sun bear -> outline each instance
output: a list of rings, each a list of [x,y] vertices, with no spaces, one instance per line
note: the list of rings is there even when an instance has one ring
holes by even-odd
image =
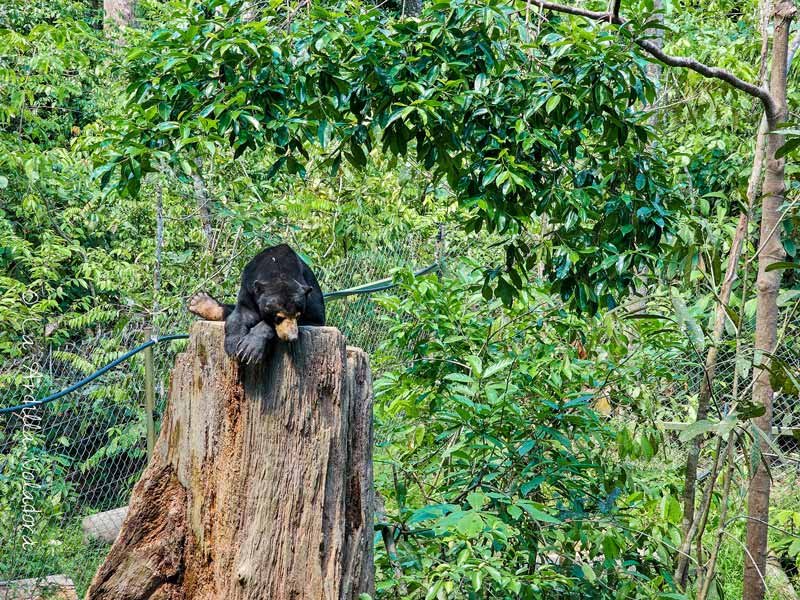
[[[323,295],[313,272],[287,244],[281,244],[265,249],[253,258],[244,268],[236,304],[222,304],[204,292],[197,293],[189,300],[188,310],[206,320],[225,321],[225,352],[243,363],[256,363],[262,360],[269,342],[276,337],[284,341],[292,342],[298,338],[298,326],[325,326],[325,311]]]

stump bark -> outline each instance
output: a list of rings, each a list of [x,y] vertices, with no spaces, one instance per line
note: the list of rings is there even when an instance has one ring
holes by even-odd
[[[107,558],[96,573],[86,596],[87,600],[349,600],[373,591],[372,389],[367,355],[359,349],[346,347],[342,334],[335,328],[302,328],[299,340],[291,345],[279,344],[260,365],[240,366],[225,355],[223,348],[224,324],[201,321],[193,325],[187,350],[175,360],[166,414],[152,459],[133,491],[126,520]]]

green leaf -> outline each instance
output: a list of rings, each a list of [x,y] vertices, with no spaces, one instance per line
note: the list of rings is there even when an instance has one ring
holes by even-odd
[[[502,301],[505,306],[509,307],[512,305],[515,292],[514,288],[503,278],[501,276],[498,280],[497,288],[496,289],[497,295]]]
[[[474,591],[480,591],[482,586],[483,574],[481,571],[477,570],[472,573],[471,577],[471,581]]]
[[[713,423],[706,419],[703,419],[690,424],[680,433],[679,438],[680,442],[687,442],[700,435],[705,434],[715,429],[717,423]]]
[[[524,510],[531,517],[535,520],[555,524],[562,524],[561,520],[551,515],[536,507],[533,502],[521,500],[515,504]]]
[[[775,153],[775,158],[778,159],[784,157],[795,150],[800,144],[800,137],[796,137],[787,140]]]
[[[535,440],[529,439],[522,443],[519,448],[518,452],[520,456],[524,456],[528,454],[535,444]]]
[[[482,517],[476,511],[465,511],[456,522],[456,528],[459,533],[468,538],[475,537],[483,531],[485,525]]]
[[[486,494],[479,492],[473,492],[467,495],[467,501],[471,507],[476,510],[480,510],[485,505],[488,500]]]
[[[743,401],[738,408],[737,412],[741,419],[750,419],[759,417],[764,415],[767,409],[762,405],[753,404],[751,401]]]
[[[612,560],[616,559],[619,555],[619,549],[615,540],[613,536],[605,536],[602,541],[602,545],[604,557]]]
[[[171,113],[171,106],[165,102],[158,103],[158,113],[160,117],[161,117],[163,121],[169,121]]]
[[[548,114],[552,113],[555,108],[557,107],[561,100],[561,95],[552,95],[547,101],[545,107]]]
[[[482,375],[483,369],[483,365],[482,360],[479,356],[472,354],[474,355],[467,355],[464,359],[466,363],[470,366],[471,372],[474,376],[480,378]]]
[[[412,525],[427,520],[438,518],[459,508],[455,505],[451,504],[438,504],[436,505],[431,505],[420,508],[414,511],[406,523]]]
[[[511,505],[506,508],[509,515],[515,520],[519,520],[523,513],[522,509],[515,505]]]
[[[469,385],[475,383],[475,379],[466,374],[462,373],[448,373],[443,379],[446,381],[451,381],[468,384]]]
[[[800,269],[800,263],[788,262],[783,261],[781,262],[776,262],[771,264],[766,267],[765,271],[770,272],[770,271],[788,269]]]
[[[546,479],[545,477],[540,475],[527,482],[520,486],[520,493],[524,495],[529,494],[533,490],[538,488]]]
[[[433,585],[431,585],[425,597],[425,600],[432,600],[439,597],[439,593],[442,589],[445,581],[440,579],[436,581]]]
[[[505,359],[496,363],[489,365],[486,369],[482,375],[483,379],[489,378],[494,375],[504,370],[510,366],[514,362],[513,359]]]
[[[592,567],[586,563],[581,564],[581,569],[583,576],[588,582],[592,584],[596,582],[597,576]]]

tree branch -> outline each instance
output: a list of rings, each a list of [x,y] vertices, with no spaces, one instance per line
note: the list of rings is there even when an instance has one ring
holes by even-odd
[[[729,71],[704,64],[692,58],[671,56],[665,53],[654,42],[647,40],[635,40],[636,44],[650,55],[668,66],[686,68],[694,71],[705,77],[720,80],[741,91],[760,100],[764,106],[768,119],[776,114],[777,108],[776,103],[767,89],[743,80],[739,78]],[[612,0],[609,6],[610,10],[606,12],[593,11],[554,3],[543,0],[529,0],[530,3],[546,10],[578,16],[593,20],[610,22],[619,25],[625,25],[628,21],[618,15],[620,0]]]
[[[570,14],[583,17],[594,20],[609,20],[609,13],[605,12],[591,11],[584,9],[557,4],[541,0],[530,0],[530,3],[550,11]]]
[[[608,12],[612,20],[618,20],[619,18],[620,8],[621,4],[621,0],[609,0],[609,7]]]
[[[669,66],[686,68],[694,71],[708,78],[718,79],[747,94],[759,99],[763,103],[765,112],[769,115],[774,115],[776,110],[775,102],[768,90],[741,79],[725,69],[706,65],[692,58],[671,56],[665,53],[648,40],[636,40],[637,44],[649,54]]]

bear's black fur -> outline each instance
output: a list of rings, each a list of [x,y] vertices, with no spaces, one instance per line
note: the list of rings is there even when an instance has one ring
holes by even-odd
[[[235,305],[223,304],[204,293],[197,294],[190,300],[189,310],[206,320],[225,320],[225,351],[245,364],[262,361],[268,343],[276,337],[285,341],[293,341],[298,337],[297,326],[325,326],[325,311],[323,295],[313,272],[287,244],[281,244],[264,250],[251,260],[243,270],[240,289]]]

